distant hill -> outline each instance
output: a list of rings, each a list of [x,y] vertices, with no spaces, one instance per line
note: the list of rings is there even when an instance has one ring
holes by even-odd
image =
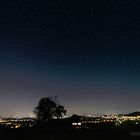
[[[127,116],[140,116],[140,112],[137,111],[132,113],[127,114]]]

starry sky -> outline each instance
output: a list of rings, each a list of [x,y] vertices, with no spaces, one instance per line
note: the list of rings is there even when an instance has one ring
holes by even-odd
[[[0,116],[31,116],[34,108],[37,104],[40,98],[44,97],[57,95],[60,103],[64,105],[68,111],[68,115],[77,114],[85,115],[90,114],[101,114],[122,113],[126,113],[140,110],[140,32],[140,8],[139,10],[140,0],[13,0],[15,1],[5,0],[0,2]]]

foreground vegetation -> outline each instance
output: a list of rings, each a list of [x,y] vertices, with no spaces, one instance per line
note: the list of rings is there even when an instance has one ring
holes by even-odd
[[[69,140],[67,139],[74,140],[101,140],[105,139],[112,140],[124,140],[124,139],[128,140],[135,139],[139,139],[140,137],[140,135],[134,136],[133,133],[136,132],[140,132],[140,126],[136,127],[130,127],[126,126],[128,127],[110,127],[112,128],[106,127],[94,128],[90,128],[84,129],[86,128],[76,129],[73,128],[69,129],[48,129],[44,127],[25,128],[12,130],[7,131],[3,132],[3,135],[1,135],[1,139],[14,140]]]

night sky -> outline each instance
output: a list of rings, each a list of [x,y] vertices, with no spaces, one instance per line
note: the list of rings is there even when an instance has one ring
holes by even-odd
[[[0,1],[0,116],[30,116],[34,108],[37,104],[40,98],[44,97],[57,95],[60,103],[64,105],[68,111],[68,115],[77,114],[85,115],[90,114],[101,114],[122,113],[126,113],[140,110],[140,24],[140,0],[13,0],[15,1],[5,0]]]

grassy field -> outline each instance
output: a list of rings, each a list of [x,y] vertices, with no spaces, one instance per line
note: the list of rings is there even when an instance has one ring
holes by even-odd
[[[131,136],[131,132],[135,131],[134,130],[126,128],[124,129],[118,128],[114,128],[90,129],[55,129],[51,130],[43,129],[39,128],[41,129],[28,130],[30,129],[19,130],[13,131],[8,134],[3,136],[1,139],[14,140],[70,140],[105,140],[103,139],[111,140],[129,140],[140,139],[140,136]]]

